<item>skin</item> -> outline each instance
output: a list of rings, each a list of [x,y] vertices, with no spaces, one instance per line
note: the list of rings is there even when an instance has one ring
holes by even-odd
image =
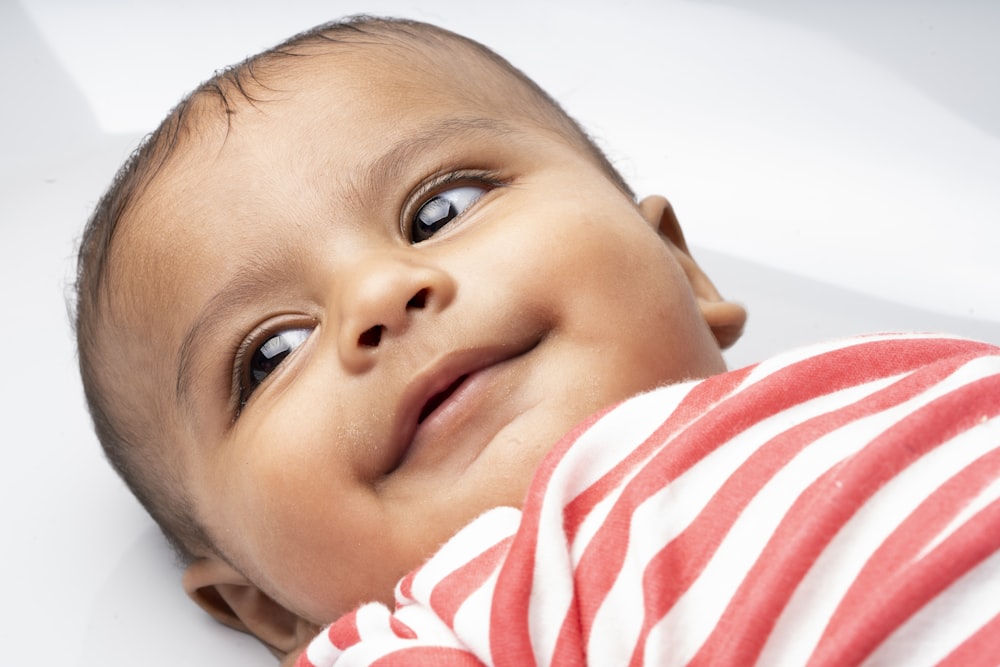
[[[475,62],[452,59],[410,71],[401,53],[383,49],[363,62],[345,55],[311,57],[283,74],[273,98],[240,106],[227,123],[207,104],[199,123],[148,190],[116,241],[116,308],[129,336],[115,341],[119,363],[145,370],[131,389],[151,408],[218,554],[205,550],[184,576],[188,593],[223,622],[253,632],[281,655],[295,649],[320,625],[368,599],[391,603],[394,584],[469,520],[494,505],[520,505],[537,463],[560,436],[594,411],[656,386],[724,371],[718,342],[731,343],[743,325],[743,309],[722,300],[688,254],[674,216],[662,197],[636,204],[615,186],[580,146],[510,102],[509,96],[450,92],[455,82],[482,75]],[[253,392],[233,392],[233,377],[247,377],[235,350],[245,348],[244,361],[275,335],[292,350]],[[409,227],[421,207],[440,196],[451,199],[459,215],[426,240],[413,244]],[[431,397],[458,384],[439,406]]]

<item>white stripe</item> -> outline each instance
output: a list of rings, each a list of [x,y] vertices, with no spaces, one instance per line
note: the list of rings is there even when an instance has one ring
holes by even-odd
[[[491,637],[490,636],[492,612],[492,603],[498,577],[499,569],[495,569],[484,583],[471,594],[461,606],[456,614],[454,621],[455,634],[460,637],[469,650],[473,652],[480,661],[487,665],[493,664],[490,648]]]
[[[965,523],[973,516],[991,503],[1000,499],[1000,479],[997,479],[976,496],[949,524],[936,538],[923,549],[919,556],[921,558],[945,541],[951,534]],[[994,437],[1000,438],[1000,422],[997,422],[994,431],[999,432]],[[1000,439],[994,442],[1000,443]]]
[[[623,459],[622,442],[635,446],[645,440],[663,423],[666,413],[663,406],[675,404],[690,390],[692,383],[669,386],[634,397],[600,419],[580,436],[553,471],[539,516],[539,525],[534,563],[533,589],[545,593],[531,596],[528,615],[533,650],[539,665],[547,665],[551,663],[562,625],[561,621],[567,614],[575,589],[574,575],[576,561],[563,529],[565,505],[616,467]],[[589,528],[584,537],[593,533]]]
[[[628,443],[630,450],[637,447],[651,436],[666,420],[668,413],[665,407],[675,408],[697,383],[685,383],[667,386],[632,397],[610,412],[604,415],[577,439],[556,466],[549,484],[552,493],[547,493],[546,502],[557,493],[561,499],[559,506],[563,506],[617,467],[625,457],[626,452],[622,452],[622,443]]]
[[[361,639],[359,643],[345,650],[341,655],[337,663],[337,667],[361,667],[367,665],[388,653],[401,647],[400,642],[389,629],[389,612],[385,605],[378,603],[369,603],[359,608],[356,613],[356,625]]]
[[[760,665],[803,664],[815,648],[826,625],[843,597],[871,556],[903,519],[907,516],[936,489],[967,465],[986,452],[994,448],[999,441],[988,442],[966,433],[939,447],[915,462],[875,494],[844,527],[815,562],[780,617],[759,660]]]
[[[930,667],[936,664],[980,628],[1000,613],[1000,552],[995,552],[975,568],[955,582],[915,614],[873,652],[863,664],[867,667],[905,665],[909,667]],[[1000,656],[992,656],[996,664],[1000,664]]]
[[[412,580],[411,591],[414,598],[428,604],[434,588],[444,579],[476,557],[516,532],[520,522],[521,511],[510,507],[498,507],[489,510],[472,521],[446,542],[416,573]],[[397,584],[397,598],[400,598],[400,588]]]
[[[378,648],[387,649],[413,645],[451,647],[463,647],[462,638],[455,633],[428,605],[418,604],[414,604],[398,608],[393,615],[395,619],[408,627],[416,635],[417,639],[411,639],[399,638],[392,630],[387,616],[384,632],[384,638],[373,643],[382,645]]]
[[[934,541],[925,546],[920,555],[922,557],[935,548],[973,515],[1000,497],[1000,479],[997,479],[990,485],[962,510],[937,537]],[[1000,418],[995,418],[987,422],[985,420],[968,431],[970,438],[978,437],[984,442],[992,442],[996,444],[990,449],[1000,447]]]
[[[513,614],[527,613],[529,626],[532,630],[531,639],[533,652],[539,665],[551,664],[554,646],[574,592],[573,565],[570,560],[565,535],[562,529],[562,505],[556,502],[545,502],[540,509],[536,548],[533,560],[533,571],[532,590],[541,592],[530,596],[528,609],[523,612],[519,609],[509,610]]]
[[[871,439],[934,397],[934,392],[928,392],[896,406],[851,422],[811,443],[772,478],[748,504],[699,577],[650,635],[649,650],[653,651],[659,647],[668,648],[669,656],[647,652],[647,664],[683,664],[693,656],[707,638],[785,514],[810,484],[846,458],[867,446]],[[797,618],[796,632],[809,634],[821,631],[827,619],[813,608],[806,618]],[[803,664],[804,659],[790,659],[788,663]],[[761,664],[779,664],[762,658]],[[800,424],[804,417],[796,416],[795,422]]]
[[[643,576],[650,559],[692,523],[721,487],[752,454],[793,425],[821,413],[855,403],[888,384],[893,380],[886,379],[851,387],[808,401],[753,425],[707,455],[690,469],[635,509],[632,515],[626,560],[607,598],[596,616],[587,655],[597,656],[596,664],[613,664],[613,659],[620,659],[618,633],[634,644],[640,628],[637,622],[622,626],[622,610],[631,609],[640,614],[643,607]],[[683,614],[674,621],[680,624],[676,629],[661,627],[659,632],[677,633],[659,639],[651,635],[651,645],[659,645],[667,651],[662,655],[654,651],[646,655],[647,664],[684,664],[693,654],[708,634],[693,632]],[[695,624],[704,627],[700,618],[695,616]],[[757,532],[760,526],[753,525],[750,531]]]
[[[658,389],[633,399],[626,405],[635,406],[635,410],[616,412],[608,415],[607,435],[603,442],[598,441],[588,446],[586,442],[576,442],[570,453],[576,458],[588,459],[594,448],[600,452],[614,452],[616,461],[621,461],[639,446],[647,441],[666,420],[664,406],[672,406],[671,411],[683,400],[693,385],[675,385]],[[630,481],[643,470],[650,459],[656,456],[670,440],[666,439],[652,444],[646,457],[634,465],[613,488],[609,489],[607,495],[593,507],[580,524],[571,547],[572,563],[578,564],[589,543],[601,529],[609,513]],[[647,431],[641,437],[629,440],[628,436],[618,437],[619,429],[631,423],[643,423],[646,427],[639,432]],[[622,452],[622,443],[629,443],[630,452]],[[572,479],[575,471],[570,470],[567,478]],[[677,430],[682,433],[683,426]]]
[[[326,629],[325,629],[311,641],[307,648],[306,653],[308,660],[316,667],[330,667],[342,652],[335,647],[329,639]]]
[[[917,460],[877,492],[844,526],[814,563],[779,618],[759,659],[759,665],[801,665],[808,660],[841,599],[873,553],[906,516],[910,514],[930,493],[971,462],[1000,444],[1000,440],[989,440],[967,431]],[[879,420],[892,424],[935,399],[978,378],[960,370],[909,401],[878,416]],[[883,429],[877,426],[870,435],[857,437],[865,445]],[[849,443],[855,437],[848,431],[844,431]]]

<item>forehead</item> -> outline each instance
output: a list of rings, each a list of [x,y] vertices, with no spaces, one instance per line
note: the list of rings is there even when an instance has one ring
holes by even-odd
[[[169,150],[166,168],[155,179],[136,218],[172,217],[155,215],[156,210],[180,203],[193,191],[225,192],[228,167],[272,164],[271,177],[286,177],[277,167],[296,169],[296,162],[304,166],[295,176],[318,182],[356,180],[381,169],[392,169],[404,160],[373,161],[389,146],[411,135],[420,135],[427,144],[458,135],[476,125],[483,129],[496,129],[508,121],[519,120],[523,128],[558,134],[548,114],[538,114],[539,101],[521,81],[469,47],[464,47],[463,57],[456,57],[454,44],[447,51],[422,42],[405,41],[369,44],[338,44],[313,47],[293,56],[276,56],[265,64],[240,70],[192,98],[177,140]],[[354,167],[367,163],[371,167],[360,174]],[[316,174],[317,163],[329,172]]]
[[[178,136],[171,139],[170,155],[129,212],[118,235],[129,240],[116,243],[113,254],[135,256],[183,227],[190,242],[213,231],[213,225],[189,224],[199,218],[199,205],[209,198],[220,199],[238,190],[245,209],[268,206],[275,181],[298,182],[302,197],[319,189],[337,188],[345,194],[358,190],[376,174],[400,169],[410,157],[444,139],[505,130],[509,116],[524,115],[524,106],[510,103],[511,95],[496,84],[501,78],[483,58],[469,59],[444,58],[426,44],[392,43],[326,49],[302,56],[286,57],[266,67],[255,68],[253,78],[219,86],[223,93],[202,92],[191,98]],[[408,149],[389,153],[388,148],[405,143]]]
[[[245,191],[257,189],[259,196],[246,204],[267,203],[267,180],[299,178],[303,188],[321,183],[336,184],[347,192],[375,172],[397,169],[414,153],[445,138],[475,134],[469,130],[499,131],[516,118],[542,131],[544,124],[522,103],[513,101],[511,91],[521,89],[483,58],[448,58],[424,44],[390,44],[340,47],[303,56],[285,57],[267,67],[255,68],[253,78],[221,84],[222,94],[203,92],[193,97],[164,168],[158,172],[124,226],[146,234],[155,226],[172,226],[191,215],[192,195],[208,192],[224,195],[235,186]],[[387,154],[387,148],[412,137],[410,154]],[[233,168],[246,168],[240,179],[231,179]]]

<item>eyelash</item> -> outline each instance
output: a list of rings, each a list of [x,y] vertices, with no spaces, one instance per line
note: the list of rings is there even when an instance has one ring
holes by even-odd
[[[497,171],[485,170],[460,170],[437,174],[420,185],[409,199],[415,204],[403,208],[400,226],[404,238],[413,244],[412,238],[415,217],[425,205],[446,191],[465,185],[483,187],[487,192],[508,185],[501,177]],[[477,204],[478,199],[469,206]],[[464,212],[455,217],[464,216]]]
[[[232,407],[231,411],[233,423],[237,420],[256,390],[284,365],[284,358],[276,364],[275,369],[269,375],[254,386],[250,379],[250,365],[255,354],[259,351],[271,340],[282,334],[298,330],[313,330],[317,323],[314,321],[307,325],[297,325],[293,323],[289,323],[257,329],[245,338],[237,347],[233,354],[234,359],[231,380]],[[286,354],[293,354],[298,350],[298,346]],[[304,339],[300,345],[305,343]]]
[[[247,367],[246,369],[247,359],[251,353],[260,335],[269,335],[265,332],[255,332],[241,341],[234,352],[233,357],[234,361],[232,366],[230,395],[232,404],[231,409],[233,423],[239,418],[251,394],[248,392],[246,379]]]

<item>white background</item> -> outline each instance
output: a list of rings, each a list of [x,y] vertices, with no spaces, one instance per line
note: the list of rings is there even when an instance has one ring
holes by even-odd
[[[0,272],[5,372],[0,375],[3,516],[3,664],[144,665],[272,664],[265,652],[234,633],[221,630],[190,607],[179,590],[179,575],[155,531],[102,461],[83,408],[63,294],[72,277],[76,237],[97,197],[140,136],[153,128],[182,94],[216,70],[318,22],[357,12],[400,15],[439,23],[485,42],[528,72],[590,130],[640,194],[661,193],[671,197],[690,242],[723,291],[748,304],[752,316],[746,339],[729,357],[737,365],[797,342],[869,329],[902,328],[945,329],[1000,341],[1000,2],[966,0],[797,1],[674,0],[453,2],[299,2],[0,0],[0,226],[3,244]]]

